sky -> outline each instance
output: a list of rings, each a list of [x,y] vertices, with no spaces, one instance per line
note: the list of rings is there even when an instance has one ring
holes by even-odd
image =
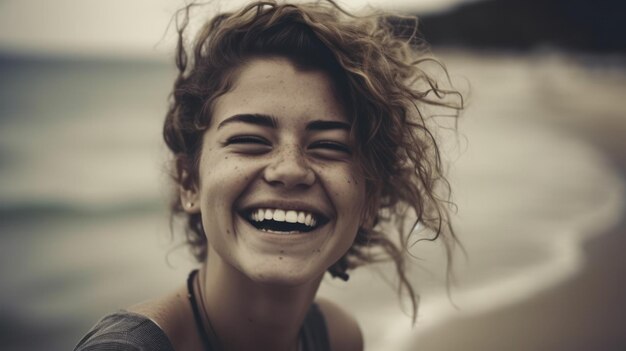
[[[173,12],[184,4],[185,0],[51,0],[1,0],[0,5],[0,52],[15,52],[67,56],[131,56],[152,57],[171,52],[174,35],[172,28],[166,32]],[[352,10],[362,8],[368,4],[378,8],[400,11],[407,10],[420,13],[439,11],[470,0],[340,0],[339,3]],[[221,8],[243,4],[244,0],[220,1]]]

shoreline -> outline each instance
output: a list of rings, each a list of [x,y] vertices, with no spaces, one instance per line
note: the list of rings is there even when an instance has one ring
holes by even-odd
[[[472,315],[457,316],[415,339],[412,340],[413,350],[435,351],[470,350],[541,350],[562,351],[589,350],[620,351],[626,349],[626,336],[623,332],[623,327],[626,323],[626,316],[623,312],[623,306],[626,295],[626,283],[620,282],[620,277],[626,277],[626,263],[621,249],[626,247],[626,212],[621,222],[614,228],[600,236],[593,237],[583,245],[585,264],[582,270],[572,277],[525,300],[503,307]]]
[[[459,313],[443,323],[412,337],[408,350],[438,351],[477,350],[485,351],[496,350],[526,351],[531,350],[571,351],[586,350],[618,351],[626,349],[626,335],[623,331],[626,320],[626,283],[622,281],[626,274],[626,259],[622,253],[626,245],[626,211],[623,192],[626,181],[626,142],[622,136],[626,134],[625,108],[620,102],[619,95],[626,91],[623,77],[614,77],[604,86],[605,72],[593,72],[569,65],[558,66],[558,60],[537,68],[540,72],[552,74],[547,78],[543,76],[543,98],[539,101],[548,108],[547,122],[556,129],[592,146],[606,161],[621,183],[621,189],[616,189],[615,193],[622,197],[622,205],[612,225],[581,239],[579,247],[581,268],[572,275],[525,298],[504,306],[467,314]],[[553,78],[563,73],[571,73],[563,80]]]

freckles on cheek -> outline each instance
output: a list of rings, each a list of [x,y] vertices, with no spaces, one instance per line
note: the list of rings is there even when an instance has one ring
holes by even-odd
[[[349,179],[348,177],[348,184],[353,184],[356,186],[363,182],[363,175],[359,174],[360,175],[351,175]]]

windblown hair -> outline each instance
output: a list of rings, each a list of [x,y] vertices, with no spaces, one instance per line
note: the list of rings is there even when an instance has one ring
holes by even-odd
[[[254,58],[280,56],[288,58],[298,67],[326,71],[333,81],[351,122],[351,134],[355,147],[354,155],[365,176],[368,224],[360,228],[350,249],[340,260],[328,269],[332,275],[347,279],[347,271],[356,267],[375,262],[390,260],[395,264],[398,277],[398,291],[407,293],[412,303],[413,319],[416,314],[418,297],[406,276],[405,262],[408,254],[410,229],[405,230],[408,218],[433,232],[432,240],[442,236],[446,245],[449,261],[451,247],[456,241],[449,219],[449,185],[446,180],[437,142],[424,109],[429,106],[450,108],[454,119],[463,107],[462,95],[451,88],[442,88],[437,80],[425,72],[421,65],[438,62],[429,55],[427,46],[416,34],[416,19],[409,34],[391,25],[392,21],[407,23],[407,19],[378,14],[361,17],[354,16],[330,1],[301,4],[285,4],[272,1],[262,1],[249,4],[238,12],[218,14],[203,25],[189,48],[185,36],[193,4],[183,9],[177,15],[178,43],[176,53],[177,76],[163,130],[164,139],[173,154],[173,176],[178,189],[171,206],[172,214],[187,217],[186,239],[198,261],[206,260],[207,243],[199,214],[185,214],[179,199],[180,191],[198,185],[198,169],[203,135],[211,120],[212,107],[216,99],[231,88],[236,78],[237,69]]]

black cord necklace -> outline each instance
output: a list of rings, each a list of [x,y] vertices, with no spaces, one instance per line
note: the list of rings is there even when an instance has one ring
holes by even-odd
[[[217,351],[220,349],[210,341],[212,340],[217,340],[215,336],[211,339],[204,325],[198,305],[193,285],[198,272],[197,269],[190,272],[187,281],[188,296],[193,312],[196,326],[204,346],[204,350],[211,351]],[[213,330],[210,324],[205,308],[202,309],[209,324],[208,328],[213,334]],[[303,350],[302,339],[298,340],[297,350]],[[201,302],[204,308],[204,303],[201,298]]]
[[[201,317],[201,313],[198,307],[197,301],[194,290],[193,284],[196,277],[198,273],[197,269],[190,272],[187,280],[188,298],[190,302],[192,308],[197,329],[200,336],[202,340],[205,350],[212,350],[212,344],[211,339],[205,327]]]

